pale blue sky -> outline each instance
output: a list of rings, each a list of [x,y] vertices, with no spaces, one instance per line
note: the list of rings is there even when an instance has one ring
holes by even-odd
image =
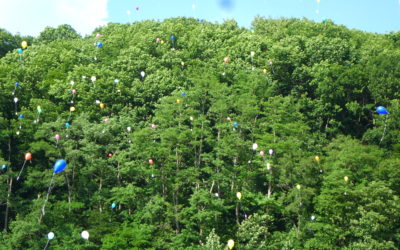
[[[95,28],[108,22],[119,22],[123,23],[148,19],[161,20],[166,18],[179,16],[194,17],[213,22],[221,22],[226,19],[235,19],[242,27],[250,27],[251,22],[257,15],[268,18],[293,17],[300,18],[304,17],[319,22],[326,18],[331,20],[335,23],[345,25],[352,29],[358,29],[370,32],[386,33],[392,31],[400,31],[400,0],[320,0],[319,4],[314,0],[34,0],[0,0],[0,27],[14,33],[18,32],[23,35],[37,35],[47,26],[55,27],[61,24],[68,23],[81,34],[90,34]],[[220,2],[232,2],[232,8],[221,8]],[[126,14],[129,9],[130,15]],[[139,7],[138,12],[135,7]]]

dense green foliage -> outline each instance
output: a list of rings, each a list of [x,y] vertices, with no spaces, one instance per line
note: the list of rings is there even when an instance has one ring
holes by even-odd
[[[130,24],[111,24],[94,31],[92,36],[82,38],[68,25],[45,29],[39,36],[28,41],[30,46],[20,55],[14,46],[1,45],[0,52],[9,51],[0,61],[0,163],[8,166],[0,175],[0,249],[41,249],[46,245],[48,231],[56,234],[47,249],[224,249],[229,238],[235,240],[235,249],[398,249],[400,245],[400,142],[400,33],[383,35],[351,30],[330,22],[316,23],[305,20],[268,20],[256,17],[251,30],[240,28],[231,19],[219,25],[181,17],[160,22],[148,21]],[[67,170],[56,175],[43,218],[41,212],[50,182],[54,162],[61,158],[68,162]],[[33,157],[17,180],[26,152],[31,152]],[[385,106],[390,115],[377,115],[375,109],[379,105]],[[82,230],[88,230],[91,238],[87,242],[79,236]],[[5,40],[14,41],[5,33],[1,33]],[[252,150],[253,142],[258,144],[258,150]],[[60,134],[58,143],[53,137]],[[103,47],[94,46],[102,41]]]

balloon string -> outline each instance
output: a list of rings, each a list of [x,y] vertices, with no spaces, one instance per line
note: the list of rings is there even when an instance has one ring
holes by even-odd
[[[50,183],[46,196],[46,198],[41,210],[42,211],[41,216],[39,220],[39,224],[40,223],[42,218],[45,214],[45,208],[46,204],[48,201],[51,190],[54,177],[55,173],[53,171],[53,173]]]
[[[21,169],[16,179],[18,181],[23,170],[26,163],[26,160],[25,160]]]
[[[384,138],[386,132],[387,126],[388,114],[385,119],[385,123],[384,128],[381,139],[380,140],[379,145],[380,145]]]
[[[45,250],[46,250],[50,241],[51,240],[48,240],[44,248],[42,249]]]

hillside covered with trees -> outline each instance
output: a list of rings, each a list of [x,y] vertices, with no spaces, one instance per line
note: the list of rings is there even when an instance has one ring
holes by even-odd
[[[109,24],[94,31],[91,36],[82,37],[68,25],[45,29],[38,37],[19,37],[0,29],[0,230],[0,249],[43,249],[47,244],[47,249],[228,249],[227,240],[234,240],[234,249],[400,249],[400,33],[376,34],[347,29],[328,20],[321,23],[295,19],[254,19],[251,29],[240,28],[233,19],[217,24],[190,18],[173,18],[162,22],[148,21],[125,24]],[[54,173],[53,166],[59,158],[67,162],[66,170]],[[91,235],[87,241],[80,236],[85,229]],[[55,238],[48,241],[48,232],[54,232]],[[27,49],[20,48],[22,40],[27,42]]]

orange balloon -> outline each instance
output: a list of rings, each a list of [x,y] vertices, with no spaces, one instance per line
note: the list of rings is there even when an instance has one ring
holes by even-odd
[[[32,159],[32,157],[31,153],[26,153],[25,156],[25,160],[28,161]]]
[[[154,164],[154,161],[151,159],[149,159],[149,163],[150,165]]]

